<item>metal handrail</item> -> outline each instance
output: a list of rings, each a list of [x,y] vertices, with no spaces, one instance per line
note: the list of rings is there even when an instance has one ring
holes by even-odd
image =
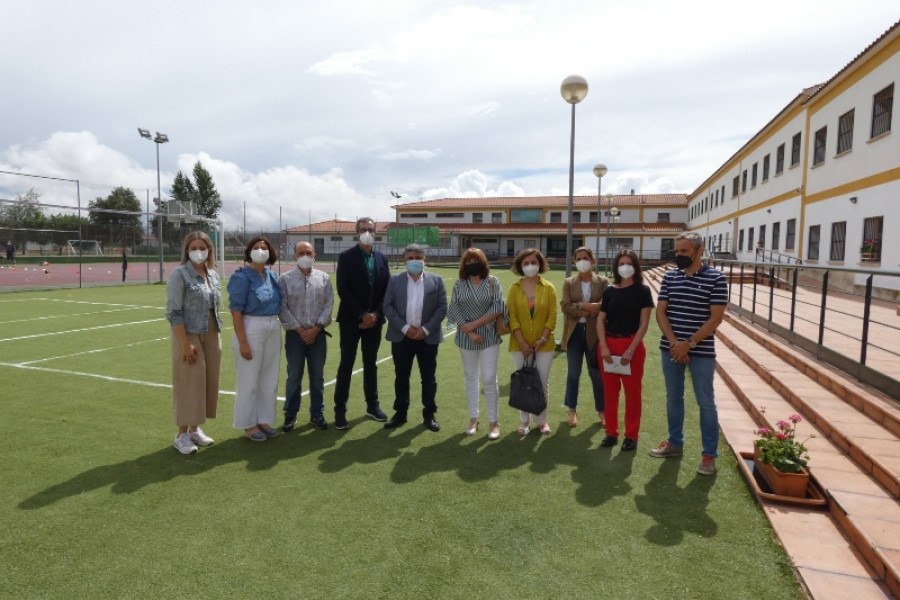
[[[715,260],[715,266],[725,272],[729,279],[729,310],[813,354],[817,358],[900,400],[900,385],[896,365],[900,363],[900,305],[896,300],[900,286],[900,271],[876,270],[860,268],[730,260]],[[874,286],[876,277],[883,283],[892,281],[897,285],[879,288]]]

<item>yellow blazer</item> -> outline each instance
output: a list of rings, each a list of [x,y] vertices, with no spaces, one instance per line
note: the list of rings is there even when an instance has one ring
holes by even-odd
[[[553,332],[556,328],[558,307],[556,288],[543,277],[539,277],[535,295],[534,316],[531,315],[521,279],[511,285],[508,292],[507,303],[510,319],[510,329],[513,333],[517,329],[521,329],[527,343],[533,344],[540,338],[545,327],[551,331],[547,341],[539,350],[543,352],[555,351],[556,344]],[[515,335],[510,335],[510,351],[520,351]]]
[[[562,349],[566,351],[568,342],[579,320],[574,316],[575,310],[567,306],[574,302],[584,302],[597,303],[601,302],[603,293],[609,284],[609,280],[593,272],[590,283],[590,297],[588,301],[582,300],[581,280],[579,274],[566,278],[563,285],[561,308],[564,315],[564,328],[562,340]],[[597,341],[597,315],[587,316],[586,323],[588,348],[592,347]]]

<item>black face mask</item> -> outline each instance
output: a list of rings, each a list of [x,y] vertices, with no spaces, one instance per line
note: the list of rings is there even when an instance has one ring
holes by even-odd
[[[689,267],[690,267],[693,262],[693,257],[686,255],[676,255],[675,260],[676,266],[680,269],[684,270]]]
[[[467,276],[480,276],[483,271],[483,265],[480,263],[470,263],[463,266]]]

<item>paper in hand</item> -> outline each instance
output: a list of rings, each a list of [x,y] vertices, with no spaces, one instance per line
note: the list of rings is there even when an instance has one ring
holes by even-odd
[[[622,365],[622,356],[612,356],[612,364],[604,360],[602,361],[604,372],[623,375],[631,375],[631,364]]]

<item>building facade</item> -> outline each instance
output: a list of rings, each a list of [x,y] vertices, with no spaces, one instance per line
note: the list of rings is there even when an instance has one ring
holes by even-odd
[[[796,261],[811,265],[896,271],[900,263],[900,246],[896,237],[900,227],[900,137],[892,134],[894,88],[900,76],[900,23],[896,24],[827,82],[805,89],[688,197],[688,228],[702,234],[709,249],[733,253],[741,260]],[[853,287],[864,286],[866,275],[836,271],[831,278],[832,283]],[[876,277],[876,287],[900,291],[900,277]]]

